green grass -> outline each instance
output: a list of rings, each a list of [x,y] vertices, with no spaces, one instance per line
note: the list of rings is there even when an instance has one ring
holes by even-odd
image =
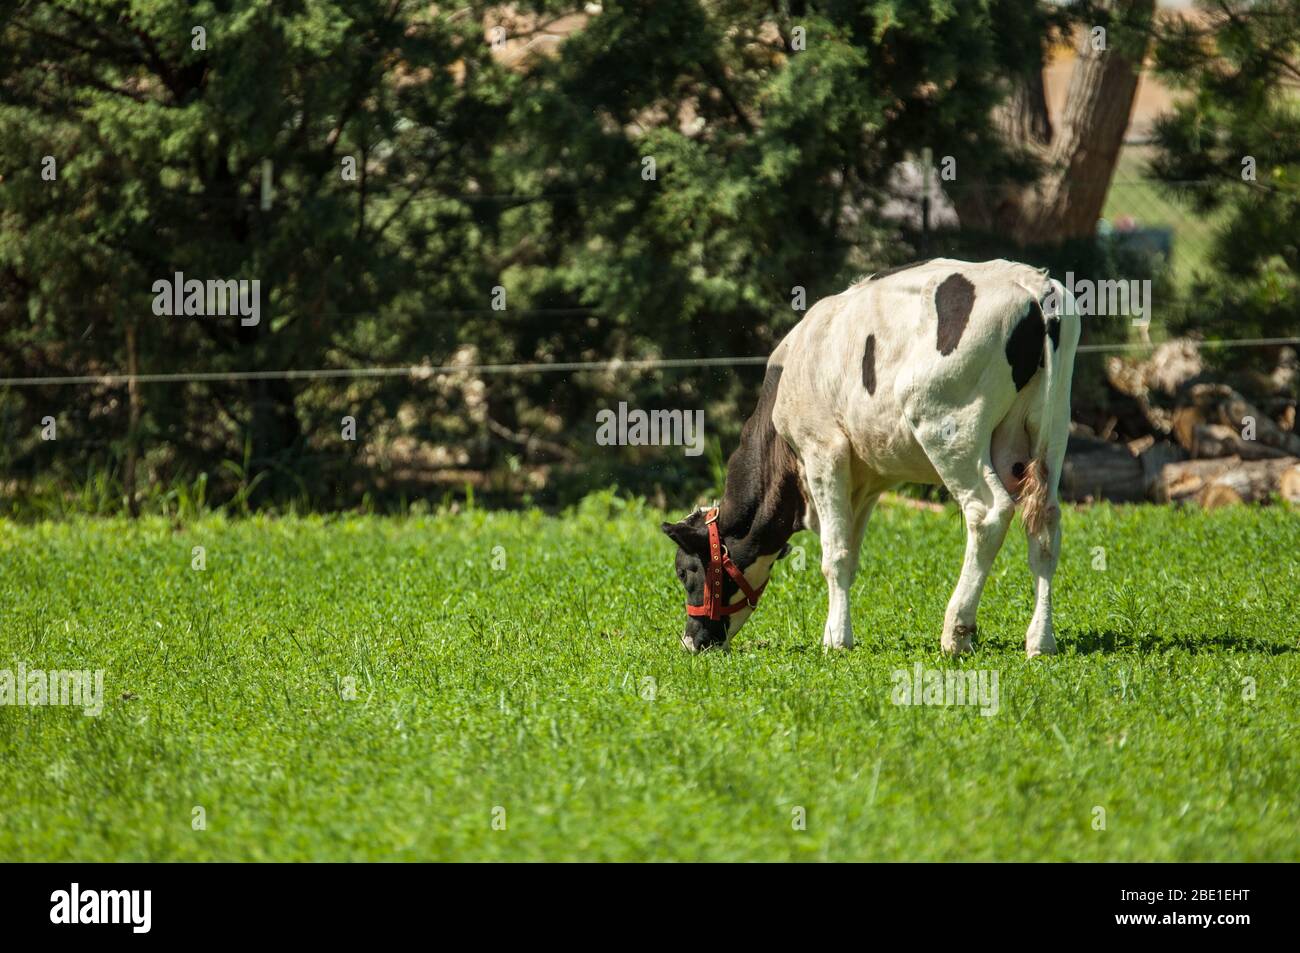
[[[0,708],[0,860],[515,859],[1300,860],[1300,599],[1300,519],[1282,507],[1212,512],[1098,507],[1067,514],[1057,593],[1059,657],[1026,662],[1022,642],[1031,604],[1024,543],[1017,524],[984,594],[979,651],[956,663],[937,653],[942,613],[959,564],[963,537],[959,516],[883,506],[870,528],[854,604],[858,649],[825,656],[819,646],[825,604],[814,536],[801,533],[807,563],[783,562],[760,609],[731,652],[689,657],[677,645],[684,612],[657,514],[603,495],[567,517],[480,512],[413,518],[204,519],[178,527],[161,520],[0,524],[0,667],[104,668],[106,708],[99,718],[66,708]],[[893,705],[891,673],[918,663],[998,671],[1000,711]],[[206,546],[207,571],[190,569],[195,545]],[[207,830],[192,830],[193,807],[205,809]],[[494,807],[505,808],[506,830],[492,828]],[[1094,569],[1094,547],[1105,547],[1106,570]],[[1105,808],[1106,829],[1093,830],[1094,808]],[[806,831],[793,828],[794,808],[806,810]],[[491,568],[498,545],[506,568]]]

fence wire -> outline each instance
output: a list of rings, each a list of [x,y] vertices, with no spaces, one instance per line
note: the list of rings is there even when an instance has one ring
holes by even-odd
[[[171,383],[276,380],[307,380],[408,377],[417,380],[446,375],[515,376],[536,373],[616,372],[766,365],[767,356],[730,356],[732,357],[645,359],[536,363],[459,364],[216,372],[187,372],[131,375],[125,374],[0,378],[0,387],[22,387],[76,385],[116,386],[137,383]],[[1186,339],[1193,346],[1212,349],[1225,348],[1300,345],[1300,336],[1199,341]],[[1094,354],[1153,350],[1158,344],[1136,342],[1078,346],[1078,353]]]

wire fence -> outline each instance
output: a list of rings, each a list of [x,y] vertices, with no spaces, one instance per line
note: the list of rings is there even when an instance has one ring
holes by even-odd
[[[408,378],[414,381],[453,374],[487,376],[593,372],[610,373],[764,365],[766,356],[730,356],[707,358],[611,358],[605,360],[390,366],[362,366],[335,368],[257,369],[218,372],[190,371],[132,374],[122,373],[0,377],[0,387],[152,384],[271,380],[340,380],[370,378]],[[1142,152],[1141,145],[1128,148],[1121,159],[1119,176],[1112,180],[1098,232],[1098,238],[1149,254],[1169,267],[1175,289],[1186,289],[1198,270],[1208,268],[1222,215],[1203,216],[1194,213],[1160,184],[1139,174]],[[953,184],[946,186],[931,172],[929,190],[915,189],[900,198],[893,217],[912,218],[926,235],[931,252],[943,252],[945,241],[959,237],[955,214],[945,191],[955,191]],[[1300,337],[1255,337],[1193,341],[1194,346],[1211,350],[1300,344]],[[600,308],[586,306],[510,309],[517,316],[557,318],[579,316],[600,318]],[[505,200],[521,202],[583,196],[583,192],[557,192],[532,195],[487,195],[474,193],[441,197],[450,200]],[[1141,352],[1153,346],[1148,341],[1083,344],[1077,350],[1084,355]],[[420,318],[474,318],[500,314],[492,308],[421,308]],[[384,317],[373,312],[330,312],[333,318]],[[102,313],[102,308],[88,307],[72,310],[79,313]],[[980,189],[979,185],[962,184],[961,188]],[[927,208],[922,214],[922,191]]]
[[[649,354],[577,360],[521,360],[490,363],[428,360],[415,364],[366,364],[364,353],[349,355],[355,366],[323,367],[255,367],[231,370],[180,369],[163,371],[42,374],[29,373],[0,377],[0,399],[9,389],[26,390],[30,399],[19,415],[6,406],[0,428],[5,444],[26,455],[41,470],[57,457],[119,461],[129,440],[122,393],[132,385],[173,385],[270,381],[337,382],[377,380],[417,383],[436,379],[497,380],[486,388],[512,394],[528,384],[508,384],[508,379],[544,378],[559,374],[608,376],[602,383],[587,378],[550,389],[560,399],[583,406],[624,390],[630,399],[645,382],[626,383],[620,376],[664,372],[683,376],[649,390],[670,393],[693,375],[730,368],[756,368],[768,364],[767,354],[685,357],[661,356],[654,335],[647,336]],[[1097,233],[1099,242],[1141,253],[1164,269],[1170,286],[1181,291],[1190,287],[1197,273],[1211,268],[1222,217],[1197,215],[1172,192],[1139,174],[1132,159],[1124,160],[1110,187]],[[35,450],[28,423],[34,408],[49,399],[32,393],[35,388],[123,388],[90,398],[104,410],[78,419],[81,426],[61,431],[57,445]],[[932,177],[931,203],[922,215],[914,197],[901,197],[904,219],[913,215],[927,234],[922,257],[949,253],[947,244],[961,241],[960,223],[953,220],[951,198]],[[1078,347],[1082,358],[1150,352],[1151,340],[1133,340],[1126,317],[1124,331],[1117,324]],[[510,308],[511,316],[544,322],[575,318],[601,322],[611,318],[602,308],[575,304],[570,306]],[[1204,351],[1300,346],[1300,336],[1224,336],[1189,342]],[[432,307],[401,311],[401,319],[468,321],[501,316],[497,309],[485,307]],[[583,192],[534,195],[477,195],[430,197],[473,202],[526,202],[578,197]],[[508,421],[514,432],[492,420],[488,430],[505,441],[532,447],[526,425]],[[387,313],[336,311],[324,316],[326,320],[371,318],[383,321]],[[428,392],[412,388],[412,404],[428,409],[439,405],[426,399]],[[570,440],[583,425],[575,417],[554,440]],[[318,406],[337,403],[339,393],[326,388],[313,403]],[[104,316],[103,309],[89,306],[59,309],[68,313]],[[779,319],[773,310],[776,328],[791,320],[788,310]],[[738,412],[743,409],[733,396],[727,406]],[[162,432],[156,432],[152,443],[166,442]],[[1156,326],[1171,311],[1167,305],[1156,321]],[[292,312],[275,316],[281,320],[293,318]],[[954,256],[980,260],[975,253]],[[8,448],[2,458],[15,459]],[[733,343],[746,338],[732,334]],[[590,462],[579,450],[579,460]]]
[[[601,361],[420,365],[389,367],[370,367],[165,373],[84,375],[0,378],[0,387],[25,387],[79,385],[124,386],[133,382],[151,384],[270,380],[315,380],[381,378],[406,378],[421,380],[444,375],[486,376],[593,372],[608,373],[767,365],[768,356],[732,356],[707,358],[614,359]],[[1300,336],[1217,340],[1187,340],[1193,347],[1208,349],[1300,345]],[[1076,349],[1083,355],[1150,351],[1154,345],[1142,342],[1081,345]]]

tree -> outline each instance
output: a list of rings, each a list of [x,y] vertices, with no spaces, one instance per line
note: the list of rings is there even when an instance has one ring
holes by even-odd
[[[1132,109],[1140,70],[1150,44],[1154,0],[1118,0],[1108,6],[1081,4],[1070,12],[1078,49],[1059,129],[1053,130],[1047,110],[1041,65],[1015,78],[1009,96],[998,108],[997,121],[1008,143],[1021,146],[1028,168],[1038,171],[1017,185],[1014,180],[953,190],[962,225],[1010,235],[1019,246],[1048,245],[1092,237],[1101,214]]]
[[[1214,214],[1218,222],[1212,255],[1187,297],[1186,315],[1178,330],[1228,337],[1300,337],[1300,134],[1300,116],[1293,93],[1300,78],[1300,3],[1295,0],[1223,0],[1199,5],[1196,15],[1172,23],[1157,47],[1156,64],[1162,76],[1188,93],[1155,129],[1159,152],[1151,170],[1169,190],[1201,214]],[[1259,359],[1257,354],[1222,353],[1219,359]]]
[[[882,216],[897,166],[926,147],[956,162],[963,180],[1000,182],[1021,160],[993,118],[1013,78],[1041,65],[1041,40],[1057,11],[1026,0],[835,0],[822,4],[684,0],[589,5],[541,0],[510,5],[326,0],[308,5],[144,0],[0,5],[0,136],[18,146],[0,158],[0,358],[31,375],[194,370],[219,373],[383,364],[518,362],[764,355],[812,303],[858,276],[916,257],[903,226]],[[58,390],[43,388],[0,396],[21,440],[13,465],[28,475],[70,458],[118,466],[137,444],[147,479],[221,471],[225,497],[249,490],[329,504],[352,501],[392,463],[338,447],[338,417],[351,413],[372,434],[443,444],[471,466],[575,460],[595,482],[631,473],[643,485],[681,480],[681,458],[588,455],[596,409],[624,399],[646,406],[705,407],[711,436],[729,441],[750,408],[758,371],[724,369],[675,374],[534,374],[515,377],[333,382],[261,379]],[[262,322],[154,316],[151,283],[182,271],[187,277],[262,279]],[[56,451],[24,436],[52,405],[88,443]],[[562,17],[579,25],[561,42],[542,42],[543,26]],[[268,159],[275,198],[268,209],[259,200]],[[40,180],[42,156],[58,158],[58,179]],[[340,175],[347,158],[356,158],[357,180]]]
[[[536,58],[511,115],[512,135],[501,141],[500,168],[515,192],[543,197],[503,211],[503,267],[526,307],[584,309],[562,320],[538,321],[523,311],[504,314],[499,346],[515,360],[548,359],[551,355],[709,357],[765,354],[811,303],[857,276],[912,257],[898,225],[880,217],[895,166],[924,145],[955,157],[965,176],[983,177],[1002,167],[1007,151],[990,118],[1009,73],[1022,71],[1038,50],[1007,24],[1042,27],[1048,14],[1022,2],[931,2],[775,4],[753,0],[609,4],[547,57]],[[683,406],[707,406],[718,427],[738,427],[753,400],[737,391],[757,387],[758,373],[727,368],[716,372],[619,378],[604,393]],[[556,391],[549,380],[526,395],[554,421],[590,421],[597,381]],[[573,4],[536,4],[527,8],[542,17],[572,11]]]
[[[420,2],[188,3],[172,0],[9,2],[0,7],[0,139],[11,145],[0,158],[0,290],[0,352],[8,364],[37,374],[118,371],[137,362],[142,373],[264,371],[324,367],[449,344],[455,333],[422,316],[440,307],[464,308],[482,274],[471,251],[477,226],[465,201],[499,131],[510,78],[495,68],[474,17],[439,14]],[[16,412],[29,420],[38,408],[55,408],[83,435],[147,430],[157,476],[203,470],[230,460],[240,479],[276,496],[300,493],[315,466],[336,464],[344,454],[322,460],[318,442],[323,422],[303,419],[302,386],[282,378],[143,385],[134,402],[133,423],[124,420],[114,392],[43,389]],[[259,280],[261,320],[156,316],[153,283],[179,272],[190,278]],[[112,461],[121,447],[81,444],[83,460],[104,449]],[[38,447],[16,466],[39,467]],[[113,424],[91,420],[107,406]]]

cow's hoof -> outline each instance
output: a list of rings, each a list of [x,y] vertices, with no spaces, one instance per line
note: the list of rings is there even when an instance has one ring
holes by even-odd
[[[823,650],[827,651],[852,648],[854,643],[852,630],[841,631],[834,629],[828,624],[823,631]]]
[[[973,652],[973,639],[976,633],[976,626],[955,625],[952,632],[944,634],[941,643],[943,651],[947,654],[956,656]]]
[[[1041,656],[1051,656],[1056,654],[1057,650],[1056,644],[1054,638],[1050,636],[1035,643],[1027,643],[1026,648],[1026,655],[1027,659],[1031,659]]]

